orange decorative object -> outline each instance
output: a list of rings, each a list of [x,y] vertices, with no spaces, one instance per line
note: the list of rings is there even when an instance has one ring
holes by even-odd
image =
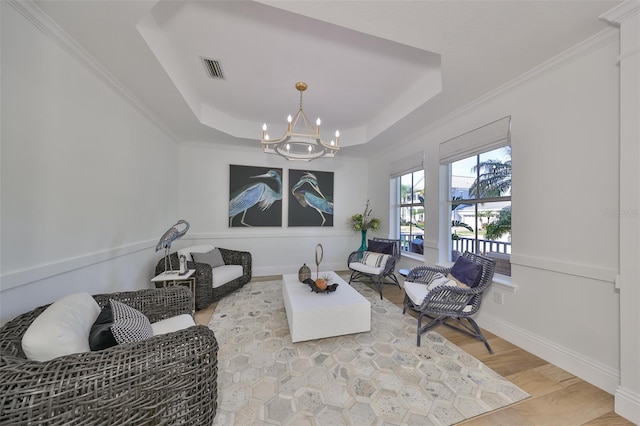
[[[326,290],[327,288],[327,280],[323,278],[318,278],[315,283],[318,288],[322,290]]]

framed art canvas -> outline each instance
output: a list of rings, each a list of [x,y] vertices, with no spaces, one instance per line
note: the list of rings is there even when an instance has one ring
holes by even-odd
[[[282,226],[282,176],[283,170],[279,168],[271,168],[236,165],[230,165],[229,210],[229,227],[247,227],[251,226],[274,227]]]
[[[301,170],[293,170],[289,169],[289,183],[288,222],[288,226],[318,226],[322,227],[333,226],[333,219],[334,205],[333,201],[334,191],[334,172],[328,172],[311,171]]]

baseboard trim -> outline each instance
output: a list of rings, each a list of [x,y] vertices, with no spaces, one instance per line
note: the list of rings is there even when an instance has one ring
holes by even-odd
[[[640,424],[640,394],[622,386],[618,386],[615,391],[614,398],[615,413],[636,424]]]
[[[483,328],[543,359],[563,369],[613,395],[620,383],[619,371],[562,346],[513,325],[493,316],[481,313],[477,317],[478,324]]]

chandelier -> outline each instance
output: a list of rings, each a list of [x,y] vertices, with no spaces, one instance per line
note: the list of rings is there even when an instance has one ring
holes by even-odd
[[[279,139],[275,140],[271,140],[267,132],[267,125],[263,123],[261,143],[265,153],[278,154],[289,160],[309,161],[321,157],[333,157],[339,149],[339,131],[335,131],[335,140],[332,140],[328,143],[322,140],[320,136],[320,127],[321,121],[319,117],[316,121],[316,126],[312,125],[303,110],[302,97],[303,92],[308,88],[307,84],[303,82],[297,82],[294,87],[300,92],[300,100],[299,109],[293,118],[290,114],[287,119],[288,123],[286,133]]]

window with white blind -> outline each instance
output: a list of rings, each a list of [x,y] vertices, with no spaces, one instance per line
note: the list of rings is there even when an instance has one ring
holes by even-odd
[[[511,172],[510,117],[499,120],[441,144],[441,164],[447,166],[449,179],[448,205],[450,209],[450,220],[445,222],[450,236],[451,260],[453,261],[462,253],[466,251],[487,255],[496,259],[496,274],[511,275],[510,259],[511,251]]]

